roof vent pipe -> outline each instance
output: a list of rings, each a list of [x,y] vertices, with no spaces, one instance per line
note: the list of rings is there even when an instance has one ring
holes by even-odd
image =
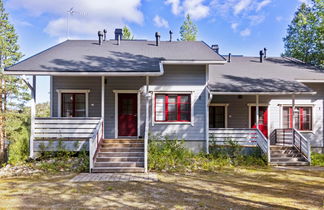
[[[264,48],[264,57],[266,60],[266,56],[267,50],[268,49]]]
[[[260,63],[264,62],[263,61],[263,56],[264,54],[262,50],[261,49],[259,53],[260,57]]]
[[[172,42],[172,36],[173,32],[171,30],[169,31],[170,39],[169,41]]]
[[[117,45],[120,45],[121,36],[119,35],[118,34],[117,41]]]
[[[106,41],[106,37],[107,31],[105,28],[103,31],[104,35],[103,36],[103,41]]]
[[[212,50],[214,50],[218,55],[219,53],[219,46],[216,44],[211,46]]]
[[[232,62],[231,61],[231,53],[229,53],[228,58],[228,63]]]
[[[103,44],[102,43],[103,34],[102,31],[98,31],[98,37],[99,45]]]
[[[159,46],[160,42],[160,33],[158,32],[155,33],[156,41],[156,46]]]

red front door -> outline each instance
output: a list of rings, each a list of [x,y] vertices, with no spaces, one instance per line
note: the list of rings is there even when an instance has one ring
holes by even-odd
[[[137,94],[118,94],[118,136],[137,136]]]
[[[259,109],[259,126],[258,126],[260,131],[266,136],[264,137],[268,137],[268,107],[262,106],[260,106]],[[256,128],[256,108],[257,107],[253,106],[251,108],[251,126],[252,128]]]

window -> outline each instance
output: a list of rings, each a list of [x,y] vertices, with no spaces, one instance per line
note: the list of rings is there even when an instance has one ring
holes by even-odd
[[[86,94],[84,93],[62,93],[62,117],[86,117]]]
[[[209,128],[224,128],[226,127],[225,123],[226,111],[226,106],[209,106]]]
[[[191,102],[190,95],[178,94],[156,94],[155,97],[155,121],[160,122],[190,122],[191,120]]]
[[[293,126],[293,117],[294,115],[295,128],[298,130],[304,131],[308,131],[312,130],[312,107],[296,107],[294,113],[292,107],[283,107],[283,128],[292,128]]]

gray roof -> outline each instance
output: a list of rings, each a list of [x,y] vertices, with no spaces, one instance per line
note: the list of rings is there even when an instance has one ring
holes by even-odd
[[[232,56],[231,62],[224,65],[211,65],[209,73],[210,78],[208,88],[213,92],[282,92],[312,92],[313,90],[297,80],[315,80],[324,79],[324,70],[307,65],[299,61],[294,60],[290,58],[276,57],[267,58],[263,63],[260,63],[259,57],[249,57],[237,56],[239,57]]]
[[[30,71],[37,72],[160,72],[159,61],[225,61],[223,57],[216,53],[208,46],[204,42],[198,41],[176,41],[172,42],[166,41],[161,41],[159,46],[155,46],[155,41],[133,40],[122,40],[119,46],[115,40],[104,41],[102,45],[98,45],[97,40],[68,40],[35,55],[13,66],[6,69],[6,71],[13,72],[13,71],[26,72]]]

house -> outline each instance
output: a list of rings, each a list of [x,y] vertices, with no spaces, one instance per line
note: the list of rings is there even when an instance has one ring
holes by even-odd
[[[12,75],[32,75],[33,80],[30,86],[33,98],[32,104],[36,103],[35,99],[36,76],[50,76],[51,118],[35,118],[35,107],[32,105],[32,118],[30,155],[45,150],[57,150],[61,147],[74,151],[84,149],[89,150],[91,172],[140,172],[147,171],[148,135],[166,135],[185,140],[186,146],[194,151],[208,151],[211,143],[223,144],[228,139],[234,139],[242,145],[259,146],[267,156],[269,162],[288,164],[310,164],[310,144],[316,150],[323,149],[323,97],[320,82],[324,82],[324,75],[318,70],[297,62],[283,58],[267,58],[233,57],[226,59],[219,54],[217,45],[210,47],[203,42],[197,41],[184,42],[174,41],[160,41],[160,33],[155,33],[155,41],[137,40],[123,40],[121,31],[115,29],[115,40],[106,40],[106,34],[98,33],[98,40],[68,40],[50,48],[15,65],[6,69],[4,73]]]

